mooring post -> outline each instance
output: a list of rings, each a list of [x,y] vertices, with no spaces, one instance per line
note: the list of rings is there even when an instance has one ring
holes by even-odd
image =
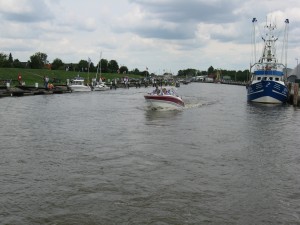
[[[293,104],[295,106],[297,106],[298,102],[298,98],[299,84],[298,83],[294,83],[293,87],[294,86]]]

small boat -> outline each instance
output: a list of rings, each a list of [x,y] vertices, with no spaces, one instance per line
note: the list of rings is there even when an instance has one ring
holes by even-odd
[[[267,33],[262,38],[264,43],[263,48],[262,55],[259,60],[252,65],[250,67],[251,80],[247,86],[247,100],[253,102],[278,104],[287,102],[288,98],[288,90],[287,86],[285,82],[286,64],[285,65],[281,62],[279,62],[276,56],[276,42],[278,38],[275,34],[276,25],[270,24],[267,23],[265,27]],[[285,42],[287,42],[287,27],[289,23],[288,19],[285,20],[286,25],[284,38],[284,47],[287,48],[287,44]],[[253,18],[254,36],[253,35],[254,43],[254,51],[256,51],[255,42],[255,28],[254,24],[257,22],[256,18]],[[285,52],[281,52],[286,56],[287,49],[285,49]],[[252,68],[254,72],[251,72]]]
[[[93,85],[93,90],[96,91],[103,91],[110,90],[110,87],[108,86],[103,82],[98,82],[94,87]]]
[[[102,51],[100,54],[100,57],[97,69],[96,78],[95,77],[92,81],[92,89],[95,91],[103,91],[110,90],[110,86],[109,88],[102,80],[101,75],[101,65],[102,55]],[[100,70],[100,74],[99,81],[97,81],[98,79],[98,73]]]
[[[93,91],[103,91],[110,90],[110,87],[105,84],[101,79],[101,77],[97,83],[96,79],[95,78],[92,82],[92,87]]]
[[[186,85],[190,83],[190,81],[188,80],[183,80],[182,83]]]
[[[84,78],[80,77],[79,78],[79,74],[78,76],[71,80],[70,84],[68,85],[72,92],[87,92],[92,90],[91,87],[85,84]]]
[[[157,88],[151,93],[149,93],[143,96],[151,109],[180,109],[184,108],[185,105],[183,99],[179,96],[177,94],[173,88],[170,89],[164,88],[161,89]]]

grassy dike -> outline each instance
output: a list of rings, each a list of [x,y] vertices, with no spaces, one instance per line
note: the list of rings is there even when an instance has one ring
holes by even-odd
[[[71,71],[59,70],[37,69],[12,68],[0,68],[0,86],[4,86],[6,84],[6,80],[13,80],[11,86],[18,85],[18,74],[21,74],[22,78],[22,81],[24,81],[26,86],[32,86],[36,83],[39,83],[39,86],[42,86],[44,82],[44,76],[48,76],[50,79],[50,83],[54,78],[60,82],[54,84],[66,84],[66,79],[72,79],[78,75],[83,78],[87,81],[91,81],[91,79],[96,77],[96,72],[81,72]],[[106,78],[106,81],[111,80],[117,78],[121,78],[127,75],[124,74],[101,73],[101,76]],[[142,78],[138,75],[129,74],[128,77],[133,78]]]

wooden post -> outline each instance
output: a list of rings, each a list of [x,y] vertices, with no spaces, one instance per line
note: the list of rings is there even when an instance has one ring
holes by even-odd
[[[298,102],[298,98],[299,84],[298,83],[294,83],[294,90],[293,101],[293,105],[296,106],[297,106]]]

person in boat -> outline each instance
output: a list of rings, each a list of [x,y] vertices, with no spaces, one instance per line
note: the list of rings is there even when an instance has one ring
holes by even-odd
[[[159,95],[160,91],[157,85],[156,87],[153,91],[152,94],[155,95]]]

